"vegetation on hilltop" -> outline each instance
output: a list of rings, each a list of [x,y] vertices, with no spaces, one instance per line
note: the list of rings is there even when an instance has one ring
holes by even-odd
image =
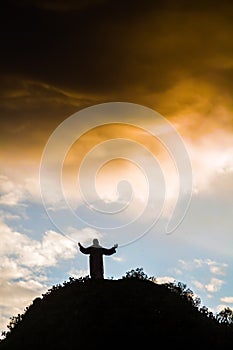
[[[128,272],[120,279],[116,280],[112,279],[93,280],[88,277],[75,279],[71,277],[61,285],[55,285],[39,298],[36,298],[30,306],[26,308],[24,313],[12,318],[8,326],[9,330],[0,344],[0,350],[29,349],[37,350],[42,349],[58,350],[66,348],[70,350],[82,347],[89,348],[96,346],[107,347],[119,344],[126,341],[132,345],[148,345],[154,342],[173,346],[182,344],[216,347],[232,345],[233,339],[233,311],[227,308],[215,316],[205,307],[201,306],[201,302],[187,286],[181,282],[173,283],[158,284],[155,277],[149,277],[144,273],[142,267]]]

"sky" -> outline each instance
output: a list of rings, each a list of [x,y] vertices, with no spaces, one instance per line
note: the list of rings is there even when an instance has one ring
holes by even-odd
[[[0,181],[0,331],[5,330],[11,317],[23,312],[35,297],[43,295],[51,286],[62,283],[72,277],[78,278],[89,274],[88,257],[79,252],[77,242],[88,247],[96,237],[105,248],[118,243],[117,253],[104,258],[105,278],[120,278],[132,269],[141,268],[149,276],[155,277],[158,283],[171,282],[182,282],[201,299],[202,304],[215,314],[225,307],[233,308],[233,236],[232,232],[233,202],[233,7],[232,1],[190,1],[178,0],[140,1],[74,0],[43,1],[33,0],[15,1],[7,0],[1,4],[0,114],[1,118]]]

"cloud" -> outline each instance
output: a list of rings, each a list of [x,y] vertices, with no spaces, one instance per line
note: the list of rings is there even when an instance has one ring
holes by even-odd
[[[1,296],[0,307],[1,312],[0,323],[1,330],[5,330],[9,322],[9,318],[23,312],[24,308],[29,305],[34,298],[47,290],[48,284],[47,269],[56,266],[62,261],[73,259],[77,253],[77,249],[74,244],[65,237],[55,231],[49,230],[45,232],[41,240],[32,239],[27,235],[14,230],[3,221],[7,219],[12,219],[12,215],[7,213],[1,212],[0,227],[2,243],[0,247],[0,292]]]
[[[228,297],[224,297],[220,298],[220,302],[221,301],[224,303],[233,304],[233,297],[229,296]]]
[[[18,232],[14,232],[5,224],[1,222],[2,241],[5,243],[1,245],[0,254],[0,275],[0,293],[2,297],[0,307],[4,309],[3,316],[14,314],[13,311],[18,313],[19,308],[21,313],[24,306],[34,297],[46,289],[48,280],[46,274],[47,268],[57,265],[61,260],[72,259],[76,254],[77,250],[69,240],[61,235],[53,231],[46,232],[41,242],[33,240]]]
[[[186,279],[186,283],[190,283],[190,286],[193,286],[194,289],[202,293],[203,297],[207,297],[208,299],[212,298],[218,294],[227,280],[227,272],[228,264],[222,262],[220,263],[209,258],[203,259],[197,258],[190,261],[186,261],[182,259],[179,260],[179,275],[182,275],[183,279]],[[217,278],[217,276],[224,276],[224,279]],[[176,273],[176,269],[174,269],[174,273]]]
[[[179,260],[179,264],[183,270],[191,271],[197,269],[205,268],[207,267],[209,271],[209,273],[217,275],[226,275],[226,271],[228,266],[228,264],[224,263],[219,263],[213,260],[206,258],[208,259],[204,259],[196,258],[191,261],[187,261],[180,259]]]
[[[33,276],[37,275],[37,280],[44,280],[44,273],[46,268],[56,266],[60,260],[68,260],[73,258],[77,253],[77,249],[74,244],[65,237],[58,233],[52,230],[45,232],[41,240],[32,239],[26,235],[19,232],[15,231],[6,224],[1,217],[0,228],[2,241],[3,243],[0,248],[1,278],[10,281],[21,279],[28,282],[31,278]]]
[[[2,223],[0,226],[3,230],[3,237],[5,245],[3,249],[0,250],[2,254],[3,253],[16,256],[16,260],[20,265],[29,267],[30,268],[38,268],[38,269],[56,265],[61,258],[65,260],[73,258],[76,254],[77,251],[73,243],[69,241],[66,237],[52,230],[45,232],[41,242],[36,240],[32,240],[27,236],[18,232],[13,232],[6,227],[4,231],[4,226]],[[7,235],[5,233],[8,231]]]
[[[1,296],[0,305],[0,331],[8,331],[7,326],[10,321],[10,317],[16,316],[24,312],[25,308],[29,306],[34,298],[41,295],[47,290],[48,286],[44,283],[40,283],[37,279],[30,279],[26,281],[20,281],[16,282],[5,279],[8,276],[1,276],[0,281],[0,292]]]
[[[213,274],[217,275],[221,275],[225,276],[226,274],[226,270],[228,266],[227,264],[222,264],[218,266],[210,266],[210,272]]]
[[[28,268],[20,266],[18,266],[17,262],[13,260],[13,259],[6,256],[4,256],[0,258],[1,264],[0,271],[1,279],[8,280],[14,280],[22,278],[27,279],[31,276],[31,272]]]
[[[111,257],[114,261],[119,262],[123,262],[126,260],[122,257],[118,256],[118,257],[113,256]]]
[[[233,152],[232,135],[229,131],[218,129],[214,130],[216,131],[206,132],[203,136],[199,136],[198,142],[193,142],[187,141],[186,144],[189,152],[193,170],[194,180],[194,186],[196,191],[211,191],[210,190],[223,194],[223,191],[228,192],[229,186],[229,182],[232,181],[233,173]]]
[[[17,166],[24,165],[24,167],[35,164],[35,160],[39,161],[43,150],[50,135],[60,122],[81,108],[89,105],[95,103],[95,98],[68,89],[63,91],[63,90],[39,81],[32,81],[20,77],[4,76],[0,89],[0,95],[2,95],[2,102],[0,108],[2,119],[2,129],[3,133],[0,143],[5,148],[1,155],[1,159],[2,165],[10,167],[13,156],[13,165],[17,160]]]
[[[23,187],[18,184],[14,184],[8,177],[4,175],[0,175],[0,192],[1,196],[0,199],[0,204],[8,206],[13,206],[17,205],[20,202],[25,199],[25,192],[23,188]]]
[[[26,281],[12,282],[4,283],[4,285],[1,285],[1,307],[9,307],[7,308],[14,306],[14,308],[17,308],[22,310],[22,304],[23,302],[26,307],[25,303],[30,303],[36,295],[40,294],[40,292],[45,291],[47,286],[38,282],[37,280],[31,280],[33,279]]]
[[[21,170],[16,173],[10,168],[4,170],[7,174],[0,174],[0,205],[8,207],[24,207],[28,206],[28,202],[35,203],[41,202],[41,197],[39,185],[39,180],[38,173],[35,169],[35,164],[25,170],[24,166],[17,168]]]
[[[231,226],[232,208],[231,204],[232,200],[231,187],[226,188],[224,178],[219,177],[216,181],[216,185],[210,186],[207,191],[198,194],[192,197],[192,202],[183,222],[178,231],[182,237],[183,243],[186,242],[190,247],[196,247],[196,249],[204,250],[208,251],[207,255],[212,254],[220,259],[224,256],[232,257],[232,251],[230,248],[232,244]]]
[[[35,0],[33,1],[25,0],[20,4],[18,5],[24,7],[28,5],[32,5],[39,8],[43,10],[63,12],[75,11],[84,9],[90,7],[98,5],[101,5],[102,3],[106,3],[109,1],[103,0],[88,0],[84,2],[78,2],[74,0],[65,1],[63,0],[59,0],[54,3],[54,1],[43,1]]]
[[[221,288],[222,286],[225,282],[222,280],[215,278],[211,278],[209,283],[201,283],[200,281],[194,280],[193,279],[192,284],[199,290],[203,290],[211,294],[218,292]]]
[[[81,229],[78,229],[74,227],[67,227],[66,231],[68,236],[73,240],[76,242],[78,242],[88,244],[92,243],[93,238],[96,238],[100,240],[105,235],[94,228],[90,227],[85,227]]]
[[[203,282],[202,284],[200,281],[194,280],[192,282],[196,289],[197,288],[199,290],[203,290],[204,288]]]
[[[156,283],[160,284],[169,283],[174,283],[176,279],[174,277],[168,276],[159,276],[161,277],[156,277]]]
[[[204,287],[207,291],[207,292],[211,293],[215,293],[219,291],[224,283],[225,283],[224,281],[216,278],[211,278],[210,282],[209,283],[204,285]]]
[[[15,5],[8,11],[14,19],[11,24],[11,30],[7,30],[9,25],[7,21],[2,25],[6,27],[5,39],[3,43],[3,51],[9,53],[8,57],[3,56],[2,65],[2,71],[6,72],[36,81],[40,80],[49,85],[64,89],[69,89],[108,96],[114,94],[121,98],[126,96],[130,99],[144,95],[149,91],[158,92],[165,91],[180,82],[195,76],[199,81],[202,77],[212,85],[221,86],[225,90],[232,80],[229,74],[231,51],[232,23],[230,15],[233,5],[229,2],[224,2],[224,6],[216,1],[202,3],[198,1],[188,5],[183,1],[178,1],[175,5],[170,1],[150,1],[145,4],[141,2],[135,2],[133,7],[130,1],[116,3],[109,1],[88,1],[88,6],[75,5],[76,11],[62,11],[74,7],[74,3],[60,1],[55,4],[34,1],[34,7],[26,2],[23,7]],[[15,56],[11,53],[20,47],[17,53],[17,66],[15,62]],[[33,28],[30,34],[24,30],[24,26]],[[60,12],[47,10],[61,8]],[[33,22],[35,11],[37,16]],[[3,20],[9,17],[7,13]],[[18,21],[21,17],[25,21]],[[49,30],[43,31],[43,27]]]
[[[68,275],[74,278],[77,278],[89,276],[90,273],[88,269],[78,269],[72,268],[68,273]]]

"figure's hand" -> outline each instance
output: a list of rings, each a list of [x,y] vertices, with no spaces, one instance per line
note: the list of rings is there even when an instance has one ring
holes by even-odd
[[[113,248],[114,246],[114,248],[118,248],[118,244],[114,244]]]
[[[78,243],[79,249],[81,246],[80,242],[79,241]]]

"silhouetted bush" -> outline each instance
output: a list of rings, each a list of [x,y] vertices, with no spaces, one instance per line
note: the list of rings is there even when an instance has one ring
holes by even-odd
[[[142,280],[147,280],[148,278],[148,276],[144,273],[143,268],[135,268],[137,269],[133,269],[127,272],[125,276],[122,276],[123,280],[125,278],[134,278]]]

